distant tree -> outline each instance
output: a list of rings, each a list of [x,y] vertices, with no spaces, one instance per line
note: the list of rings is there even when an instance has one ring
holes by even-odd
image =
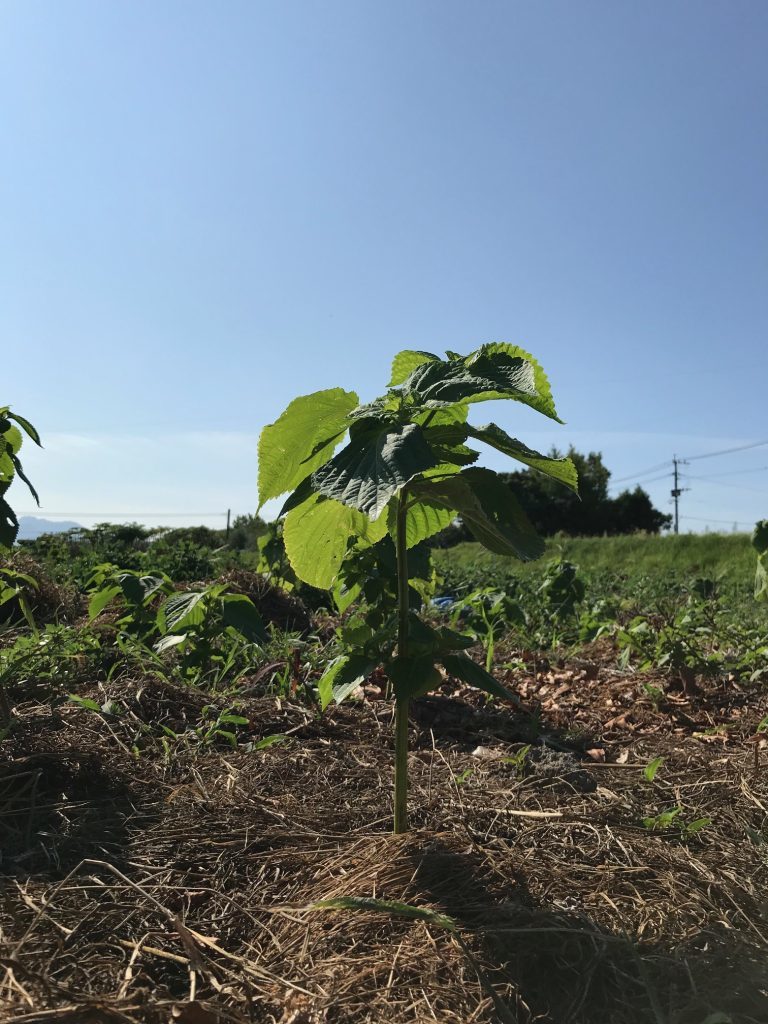
[[[138,570],[141,566],[141,554],[146,548],[151,538],[160,531],[135,523],[118,524],[105,522],[96,524],[89,530],[83,530],[81,534],[81,543],[92,551],[98,561],[113,563],[127,569]]]
[[[229,546],[235,550],[258,550],[258,538],[268,530],[267,524],[257,515],[246,514],[237,516],[232,523],[229,539]]]
[[[656,534],[671,524],[672,516],[661,512],[654,507],[648,494],[639,485],[632,491],[626,490],[610,501],[610,519],[608,532],[614,534],[622,534],[640,531]]]
[[[592,452],[585,456],[571,448],[568,453],[577,468],[579,479],[579,495],[558,486],[556,482],[533,471],[518,471],[502,475],[515,494],[537,530],[548,537],[562,530],[572,535],[600,535],[607,531],[609,515],[609,502],[608,487],[610,472],[603,463],[601,454]],[[553,449],[552,456],[563,457]]]
[[[185,542],[201,547],[214,549],[224,544],[224,530],[215,530],[200,524],[200,526],[184,527],[163,530],[158,536],[154,543],[170,547]]]
[[[110,546],[138,549],[142,548],[147,540],[158,531],[135,522],[129,523],[117,523],[104,522],[95,524],[87,533],[95,546],[112,547]]]

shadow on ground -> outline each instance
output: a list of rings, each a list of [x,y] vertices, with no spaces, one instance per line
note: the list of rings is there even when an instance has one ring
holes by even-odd
[[[128,841],[128,823],[137,816],[131,793],[112,763],[105,767],[98,752],[37,752],[0,767],[0,878],[33,876],[54,881],[63,877],[84,859],[106,859],[119,868],[124,866]]]
[[[456,852],[439,837],[413,855],[415,889],[455,920],[474,950],[502,1005],[495,1010],[498,1020],[520,1024],[536,1021],[563,1024],[755,1024],[768,1020],[768,966],[732,932],[699,933],[676,951],[603,930],[585,916],[552,906],[536,905],[528,893],[522,869],[511,884],[498,876],[488,858],[479,851]]]

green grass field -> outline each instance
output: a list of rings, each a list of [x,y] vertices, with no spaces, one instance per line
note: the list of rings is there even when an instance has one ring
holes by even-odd
[[[746,533],[713,534],[645,535],[580,538],[556,537],[548,540],[546,553],[540,561],[525,564],[490,553],[476,543],[464,543],[450,549],[435,552],[437,567],[457,569],[470,566],[493,568],[498,572],[507,566],[510,573],[535,572],[549,559],[562,557],[573,562],[586,572],[611,571],[631,576],[653,574],[688,576],[707,576],[750,585],[755,575],[755,552]]]

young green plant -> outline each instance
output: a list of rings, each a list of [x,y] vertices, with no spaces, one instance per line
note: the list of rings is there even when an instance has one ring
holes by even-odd
[[[452,676],[503,699],[512,696],[492,675],[463,653],[475,640],[446,627],[434,628],[418,615],[422,599],[410,584],[409,551],[460,517],[479,542],[497,554],[534,560],[545,548],[508,486],[494,472],[474,465],[480,454],[466,443],[477,440],[576,491],[577,475],[572,460],[539,454],[492,423],[478,428],[468,423],[469,406],[480,401],[513,399],[560,423],[545,373],[532,355],[509,343],[487,344],[465,356],[449,351],[445,360],[429,352],[406,350],[395,356],[388,391],[372,402],[361,405],[356,394],[337,387],[295,399],[278,419],[263,430],[259,443],[259,505],[290,492],[280,513],[287,556],[297,577],[314,586],[328,591],[339,584],[347,556],[391,538],[396,558],[396,609],[383,624],[361,623],[350,649],[333,662],[321,683],[321,692],[342,700],[378,665],[382,665],[395,691],[395,774],[394,831],[407,831],[407,758],[409,701],[440,684],[439,664]],[[335,453],[347,434],[347,444]]]
[[[37,445],[41,446],[39,434],[33,425],[23,417],[11,411],[10,406],[0,407],[0,551],[11,549],[18,535],[19,525],[18,517],[6,499],[6,493],[17,475],[26,484],[32,496],[39,506],[39,498],[36,491],[24,472],[19,456],[24,434],[31,438]]]
[[[755,597],[759,600],[768,601],[768,520],[761,520],[756,523],[752,536],[752,544],[757,553],[757,563],[754,589]]]

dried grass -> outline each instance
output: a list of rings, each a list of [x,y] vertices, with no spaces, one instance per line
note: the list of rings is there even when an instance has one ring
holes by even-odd
[[[594,736],[608,762],[545,759],[522,778],[500,758],[517,750],[531,723],[504,710],[433,697],[416,708],[411,760],[413,833],[391,837],[391,712],[386,704],[372,701],[340,708],[319,721],[304,708],[265,698],[249,702],[255,735],[289,732],[294,742],[252,753],[187,749],[168,761],[157,744],[133,758],[130,745],[141,718],[193,718],[196,699],[179,691],[137,681],[109,691],[126,712],[113,722],[78,708],[64,708],[59,725],[39,705],[25,707],[0,769],[0,830],[3,901],[0,911],[0,1002],[2,1019],[26,1022],[133,1022],[324,1024],[513,1021],[564,1024],[699,1024],[718,1011],[737,1024],[768,1021],[766,870],[768,793],[763,766],[756,773],[749,735],[764,698],[756,696],[725,744],[717,747],[680,731],[673,717],[665,729]],[[313,911],[314,901],[349,895],[403,901],[447,913],[457,921],[457,932],[372,911]],[[678,801],[713,823],[688,842],[642,828],[642,816]],[[642,781],[642,764],[660,754],[666,762],[653,784]]]

